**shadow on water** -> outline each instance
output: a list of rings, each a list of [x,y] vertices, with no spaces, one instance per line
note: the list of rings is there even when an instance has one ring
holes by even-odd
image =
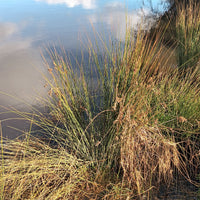
[[[7,109],[0,108],[0,118],[2,129],[3,137],[10,139],[14,139],[18,137],[24,133],[22,132],[28,131],[30,123],[27,121],[23,119],[18,119],[21,118],[21,117],[16,114],[12,113],[8,113]]]
[[[25,84],[26,89],[30,89],[28,91],[22,92],[20,90],[21,85],[13,82],[16,91],[20,91],[18,96],[18,94],[13,94],[0,93],[0,119],[3,133],[3,137],[10,139],[14,139],[21,136],[30,131],[30,121],[23,119],[23,115],[22,117],[21,114],[17,114],[17,112],[26,112],[30,113],[34,111],[35,112],[40,112],[47,116],[49,115],[48,105],[44,105],[41,99],[45,99],[48,95],[49,88],[44,86],[46,82],[45,77],[51,80],[47,69],[47,65],[42,67],[46,69],[41,72],[34,72],[35,69],[30,69],[29,74],[25,74],[26,76],[31,76],[35,77],[35,82],[31,79],[28,83],[28,77],[26,78],[27,80],[24,84]],[[68,53],[66,49],[66,54],[60,47],[54,47],[56,46],[47,48],[49,50],[56,51],[59,56],[60,54],[63,58],[66,57],[66,62],[69,62],[78,75],[80,72],[80,65],[84,66],[84,70],[87,77],[86,80],[90,82],[91,78],[92,78],[94,82],[99,78],[97,73],[92,74],[93,78],[91,75],[91,65],[88,51],[72,50],[68,51]],[[52,59],[47,51],[47,50],[43,50],[43,55],[45,59],[48,63],[49,67],[54,68]],[[40,132],[40,130],[37,126],[33,126],[31,132]],[[99,54],[98,59],[99,62],[103,62],[103,55]],[[23,70],[21,70],[21,76],[18,77],[19,80],[24,78]],[[97,104],[101,103],[100,102],[100,98],[97,98]],[[31,89],[37,84],[36,90]],[[43,75],[38,73],[44,73]],[[37,91],[41,89],[43,91]],[[26,87],[27,83],[28,87]]]

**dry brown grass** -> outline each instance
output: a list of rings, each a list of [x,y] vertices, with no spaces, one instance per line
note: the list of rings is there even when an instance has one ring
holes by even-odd
[[[130,187],[137,190],[138,195],[144,194],[154,188],[157,188],[159,184],[164,182],[167,185],[169,185],[173,179],[174,172],[175,168],[179,168],[180,162],[180,155],[177,149],[177,145],[172,139],[170,140],[164,137],[157,128],[153,128],[137,127],[133,124],[124,124],[122,133],[121,154],[121,163],[124,173],[124,182]]]
[[[88,163],[84,163],[83,161],[79,160],[74,156],[69,155],[64,149],[54,149],[45,144],[38,140],[35,140],[32,138],[28,145],[26,141],[13,141],[7,143],[4,149],[4,170],[3,175],[1,181],[4,185],[2,199],[8,200],[27,199],[73,199],[72,196],[74,196],[76,192],[78,187],[87,184],[88,176],[87,169]]]

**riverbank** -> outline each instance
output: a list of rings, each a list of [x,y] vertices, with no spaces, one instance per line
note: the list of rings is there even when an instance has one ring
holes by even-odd
[[[166,45],[165,34],[170,26],[168,22],[157,29],[151,37],[142,30],[138,29],[137,35],[133,30],[127,29],[126,43],[115,43],[109,51],[102,38],[101,52],[105,52],[104,57],[99,57],[95,50],[99,48],[89,42],[87,67],[83,62],[77,64],[77,69],[72,66],[69,58],[65,52],[58,53],[49,49],[50,62],[45,60],[51,78],[46,78],[46,86],[48,90],[48,98],[41,99],[48,108],[48,115],[37,111],[28,113],[15,110],[16,114],[31,122],[28,130],[24,134],[25,140],[7,141],[5,145],[1,144],[1,199],[137,199],[153,199],[160,198],[156,192],[172,187],[177,176],[183,177],[188,181],[199,187],[198,176],[200,165],[199,147],[200,117],[200,97],[199,82],[200,78],[199,61],[200,55],[196,51],[200,43],[199,34],[199,5],[188,4],[177,4],[177,17],[175,25],[176,34],[173,35],[175,41],[170,48]],[[36,137],[32,132],[32,125],[37,126],[40,137]],[[192,23],[185,23],[193,19]]]

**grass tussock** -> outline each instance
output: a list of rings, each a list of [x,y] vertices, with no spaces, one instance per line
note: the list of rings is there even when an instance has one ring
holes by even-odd
[[[196,1],[190,1],[186,2],[182,1],[184,2],[182,3],[177,4],[176,8],[178,13],[176,20],[176,37],[178,41],[178,43],[177,56],[179,65],[185,69],[195,66],[199,61],[200,47],[200,39],[199,35],[200,27],[200,3]]]
[[[4,166],[5,171],[2,177],[1,183],[4,183],[4,191],[8,191],[2,196],[2,199],[64,199],[74,199],[72,198],[76,191],[76,188],[83,187],[84,184],[90,184],[87,181],[87,168],[90,163],[84,162],[69,154],[63,149],[53,149],[37,140],[31,139],[30,144],[22,143],[21,141],[15,142],[11,142],[7,143],[8,147],[9,148],[5,147]]]
[[[178,46],[173,44],[170,48],[164,44],[165,34],[170,27],[168,22],[167,25],[156,31],[151,39],[144,31],[139,29],[136,35],[131,30],[127,30],[125,43],[121,42],[115,44],[109,50],[101,38],[103,51],[106,55],[101,56],[96,47],[89,40],[88,61],[84,63],[85,58],[83,53],[81,61],[66,54],[64,50],[47,49],[51,59],[50,63],[45,60],[51,78],[46,78],[46,85],[49,89],[48,98],[40,100],[46,105],[47,114],[34,109],[32,113],[14,111],[37,126],[35,137],[27,135],[26,139],[18,141],[6,141],[1,143],[2,152],[1,157],[2,164],[1,173],[1,199],[155,199],[156,192],[161,184],[170,185],[177,174],[184,176],[189,180],[199,172],[199,132],[200,124],[199,55],[195,51],[196,45],[191,48],[185,44],[192,45],[185,41],[199,39],[199,32],[190,24],[184,22],[184,42],[181,43],[182,33],[178,24],[176,28]],[[198,22],[196,7],[192,3],[186,4],[178,4],[177,24],[182,23],[182,14],[186,21],[191,17]],[[183,63],[191,66],[181,70]],[[190,10],[195,9],[194,13]]]

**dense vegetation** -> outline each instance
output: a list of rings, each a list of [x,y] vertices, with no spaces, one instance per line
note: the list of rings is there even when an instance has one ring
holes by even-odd
[[[133,30],[127,30],[125,43],[121,42],[112,45],[111,49],[107,47],[101,37],[97,35],[102,42],[101,46],[105,52],[104,56],[99,56],[98,47],[91,43],[88,49],[89,59],[86,66],[83,62],[76,62],[77,69],[72,65],[69,56],[63,51],[58,53],[55,49],[48,52],[51,58],[51,63],[46,62],[51,77],[46,79],[49,97],[41,100],[47,107],[47,115],[35,109],[30,113],[14,111],[31,122],[30,129],[23,140],[7,141],[1,142],[1,160],[2,164],[0,181],[1,199],[138,199],[155,199],[161,185],[169,186],[177,176],[182,176],[194,184],[198,185],[197,179],[200,166],[200,135],[200,23],[200,4],[194,1],[178,1],[173,5],[176,9],[176,15],[168,13],[168,17],[163,17],[149,33],[139,29],[136,35]],[[32,126],[37,126],[37,134],[32,133]]]

